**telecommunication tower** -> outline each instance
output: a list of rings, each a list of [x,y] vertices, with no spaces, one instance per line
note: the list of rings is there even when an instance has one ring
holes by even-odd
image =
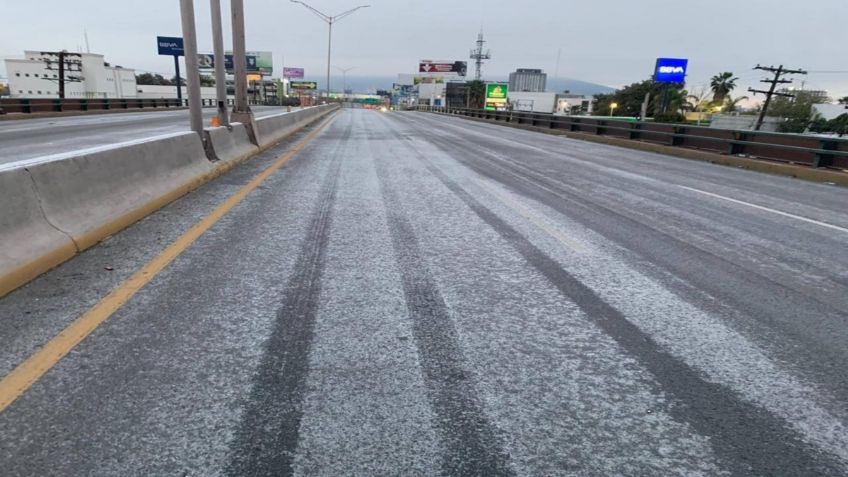
[[[491,54],[489,50],[484,50],[484,46],[485,42],[482,31],[478,34],[477,47],[470,52],[470,58],[475,60],[476,69],[475,78],[477,80],[482,80],[482,69],[483,61],[491,59]]]

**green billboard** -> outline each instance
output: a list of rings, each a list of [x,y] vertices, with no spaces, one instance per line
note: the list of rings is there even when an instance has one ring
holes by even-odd
[[[508,84],[504,83],[486,83],[485,108],[488,110],[495,110],[506,107],[508,94]]]

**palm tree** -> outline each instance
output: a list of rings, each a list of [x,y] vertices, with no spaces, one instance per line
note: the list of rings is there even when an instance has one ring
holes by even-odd
[[[725,99],[724,103],[722,106],[722,111],[730,113],[731,112],[735,112],[737,107],[738,103],[749,99],[749,96],[741,96],[734,98],[728,95]]]
[[[714,94],[714,100],[721,103],[727,95],[736,87],[736,82],[739,78],[734,76],[732,72],[724,72],[714,76],[711,80],[710,86]]]

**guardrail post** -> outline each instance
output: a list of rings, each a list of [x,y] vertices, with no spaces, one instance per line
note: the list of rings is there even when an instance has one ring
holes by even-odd
[[[604,135],[607,129],[603,126],[606,126],[607,122],[603,120],[597,120],[595,134],[598,135]]]
[[[813,164],[815,168],[832,166],[834,157],[833,155],[819,152],[816,152]],[[827,139],[822,139],[820,142],[820,149],[825,150],[838,150],[839,144],[835,141]]]
[[[686,131],[686,127],[680,126],[673,126],[673,132],[671,144],[673,146],[680,146],[684,142]]]
[[[745,145],[735,141],[749,141],[749,135],[747,132],[739,131],[734,131],[733,134],[734,139],[730,143],[728,154],[732,156],[744,154],[745,150]]]
[[[635,122],[637,123],[631,123],[631,129],[629,132],[629,139],[634,140],[642,139],[641,138],[641,123]]]

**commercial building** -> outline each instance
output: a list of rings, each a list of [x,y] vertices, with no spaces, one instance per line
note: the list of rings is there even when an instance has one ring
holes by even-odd
[[[66,78],[74,80],[65,82],[65,97],[69,99],[98,98],[135,98],[137,93],[136,87],[135,70],[110,65],[104,61],[104,55],[88,53],[74,53],[73,56],[66,56],[64,62]],[[24,51],[24,59],[6,59],[5,63],[9,84],[10,96],[14,98],[59,98],[59,66],[58,55],[33,51]]]
[[[592,114],[593,97],[566,93],[542,92],[517,92],[509,91],[509,100],[510,108],[515,111],[522,111],[563,115],[588,115]]]
[[[546,86],[547,74],[540,69],[532,69],[520,68],[509,74],[509,91],[514,92],[545,92]]]

